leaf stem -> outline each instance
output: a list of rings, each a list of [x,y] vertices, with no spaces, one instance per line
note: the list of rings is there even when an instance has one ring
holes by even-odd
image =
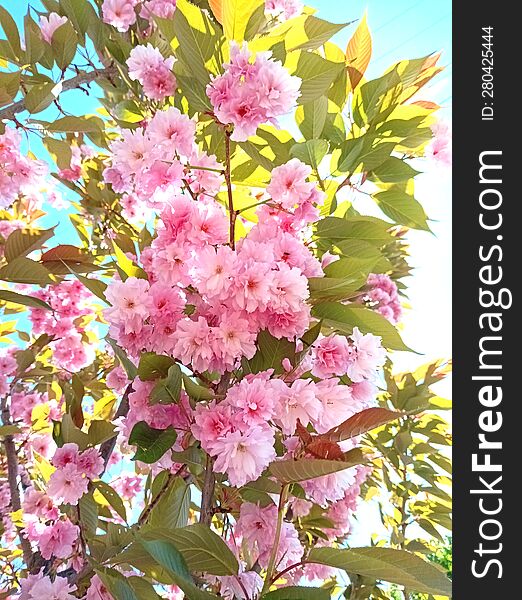
[[[285,510],[286,503],[288,498],[289,484],[285,484],[282,489],[279,500],[278,510],[278,514],[275,537],[267,569],[261,596],[268,591],[272,582],[273,573],[276,566],[277,557]]]

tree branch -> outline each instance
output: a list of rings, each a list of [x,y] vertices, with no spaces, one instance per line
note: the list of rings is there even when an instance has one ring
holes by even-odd
[[[76,89],[85,84],[92,82],[101,77],[110,77],[118,72],[115,67],[108,67],[103,69],[97,69],[87,72],[82,72],[70,79],[63,81],[61,92]],[[9,120],[15,120],[15,115],[26,110],[25,102],[25,98],[22,99],[4,108],[0,109],[0,121]]]
[[[21,502],[20,491],[18,485],[18,457],[15,443],[12,435],[6,435],[3,441],[5,449],[7,462],[7,470],[8,482],[10,493],[11,507],[13,512],[18,512],[21,508]],[[22,534],[18,526],[17,529],[23,553],[24,561],[27,567],[31,568],[33,555],[30,543]],[[6,399],[2,398],[2,423],[5,425],[11,425],[11,420],[9,410]]]
[[[107,468],[111,456],[115,447],[117,439],[117,435],[115,435],[101,444],[100,449],[100,453],[104,462],[104,469],[100,477],[100,479]],[[126,416],[129,410],[129,395],[133,390],[131,382],[127,387],[124,393],[116,413],[114,419],[124,416]]]
[[[229,237],[231,249],[235,249],[235,223],[237,215],[236,211],[234,209],[231,179],[231,159],[230,140],[231,132],[225,129],[225,156],[226,162],[224,175],[227,187],[228,203],[230,226]]]

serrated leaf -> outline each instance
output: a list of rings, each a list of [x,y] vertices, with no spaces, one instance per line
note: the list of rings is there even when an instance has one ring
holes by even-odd
[[[8,46],[14,58],[19,59],[22,53],[21,49],[20,36],[17,28],[16,23],[10,13],[2,6],[0,6],[0,24],[6,36]]]
[[[352,37],[348,43],[346,51],[347,70],[352,90],[355,90],[362,78],[367,68],[370,61],[372,50],[372,41],[370,32],[367,23],[367,18],[365,13]]]
[[[358,327],[362,333],[371,333],[381,337],[383,346],[392,350],[412,351],[403,342],[396,328],[384,317],[375,311],[361,306],[351,305],[350,306],[337,303],[330,302],[316,305],[312,310],[313,315],[319,318],[322,318],[324,323],[345,334],[351,334],[354,327]]]
[[[170,481],[166,490],[159,498],[155,496],[155,505],[151,511],[147,520],[147,526],[169,530],[187,526],[189,515],[191,492],[189,487],[182,477],[177,477]]]
[[[154,538],[154,536],[164,537],[172,542],[182,555],[191,572],[203,572],[218,576],[232,576],[238,574],[239,566],[237,559],[222,539],[207,526],[202,524],[195,524],[182,528],[167,530],[163,529],[146,533],[146,539]]]
[[[166,378],[168,375],[170,367],[174,364],[174,360],[168,356],[158,355],[152,352],[146,352],[141,355],[137,372],[138,377],[143,381],[150,381],[161,378]]]
[[[0,269],[0,280],[16,283],[20,283],[46,285],[53,282],[50,272],[41,264],[25,257],[20,257],[14,259]]]
[[[313,139],[293,145],[290,150],[290,155],[300,160],[304,163],[311,166],[317,173],[319,165],[328,151],[328,142],[323,139]]]
[[[150,403],[154,404],[158,403],[163,404],[170,404],[179,402],[182,384],[182,376],[180,367],[176,364],[174,364],[169,368],[167,377],[158,381],[152,391],[150,397]]]
[[[329,61],[316,54],[309,52],[302,52],[298,60],[297,67],[294,74],[301,78],[301,94],[298,100],[298,104],[305,104],[313,101],[325,94],[339,73],[344,68],[344,64]]]
[[[30,113],[34,114],[42,111],[46,108],[58,97],[61,87],[58,83],[58,85],[52,82],[45,82],[40,84],[32,85],[26,94],[24,100],[25,106]]]
[[[12,232],[7,239],[5,244],[4,253],[5,258],[9,262],[18,257],[25,257],[33,251],[39,248],[49,239],[54,235],[54,228],[45,230],[31,229],[19,229]]]
[[[272,462],[269,467],[270,473],[283,483],[287,483],[300,482],[335,473],[366,462],[362,451],[358,449],[353,449],[345,454],[345,459],[342,461],[337,460],[315,459],[306,458],[295,460],[282,460]]]
[[[347,23],[335,24],[322,19],[318,18],[313,15],[308,15],[305,19],[303,24],[305,37],[308,39],[295,47],[291,47],[289,51],[298,50],[315,50],[321,46],[337,33],[343,29],[348,25]]]
[[[126,513],[126,509],[123,501],[119,495],[111,486],[104,482],[99,480],[92,483],[93,487],[99,491],[99,492],[107,502],[121,518],[125,521],[127,517]]]
[[[41,299],[28,296],[14,292],[10,290],[0,290],[0,300],[7,302],[12,303],[18,304],[30,307],[48,310],[52,310],[51,306],[47,303]]]
[[[419,170],[418,172],[405,161],[393,156],[391,156],[373,170],[373,174],[382,182],[387,183],[392,183],[401,182],[412,178],[419,174]]]
[[[345,570],[345,571],[374,579],[386,581],[404,586],[409,590],[424,593],[447,596],[451,596],[451,583],[440,568],[407,551],[389,548],[376,547],[344,549],[336,548],[319,548],[315,547],[311,551],[308,558],[310,562],[322,564]]]
[[[49,131],[56,132],[81,132],[85,133],[92,132],[96,133],[102,131],[104,127],[103,121],[98,117],[84,117],[66,116],[49,123],[44,127]]]
[[[14,72],[0,72],[0,106],[6,105],[13,101],[19,91],[20,83],[20,71]]]
[[[134,425],[130,435],[128,444],[137,446],[137,450],[133,459],[150,464],[157,462],[173,445],[177,438],[177,432],[172,426],[165,429],[157,429],[150,427],[145,421],[140,421]]]
[[[70,22],[67,22],[57,28],[53,35],[51,47],[53,51],[53,55],[59,68],[63,70],[67,68],[71,63],[76,53],[78,39],[73,27]]]
[[[374,194],[373,197],[383,212],[396,223],[404,225],[412,228],[426,231],[430,231],[427,221],[427,216],[422,206],[414,197],[399,189],[391,188],[388,190]]]
[[[177,549],[173,543],[165,540],[148,541],[144,540],[141,543],[145,550],[156,560],[159,565],[165,569],[173,579],[178,587],[192,600],[217,600],[218,597],[196,587],[181,553]]]
[[[403,414],[380,407],[373,407],[357,413],[336,427],[321,435],[320,437],[333,441],[338,442],[358,436],[400,418]]]

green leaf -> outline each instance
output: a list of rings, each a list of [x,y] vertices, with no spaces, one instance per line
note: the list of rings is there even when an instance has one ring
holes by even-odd
[[[176,364],[174,364],[169,368],[167,377],[158,381],[152,391],[150,397],[150,403],[154,404],[158,403],[163,404],[170,404],[179,402],[182,384],[182,375],[180,367]]]
[[[210,389],[206,387],[196,383],[191,378],[184,374],[182,374],[183,386],[187,394],[192,398],[197,401],[202,400],[208,400],[213,399],[214,395]]]
[[[302,52],[299,58],[296,70],[295,75],[301,78],[302,82],[301,87],[301,94],[298,100],[298,104],[305,104],[313,101],[324,95],[342,69],[344,68],[344,64],[329,61],[316,54],[308,52]]]
[[[245,41],[245,33],[250,20],[255,13],[263,3],[262,0],[222,0],[222,10],[223,28],[225,36],[228,40],[233,40],[240,42]]]
[[[302,50],[314,50],[320,47],[334,35],[343,29],[349,24],[346,23],[336,24],[323,20],[312,15],[309,15],[304,22],[304,29],[308,40],[291,49],[290,51],[299,49]]]
[[[29,14],[24,15],[24,27],[26,51],[26,59],[28,63],[37,63],[45,52],[45,46],[42,39],[39,27]]]
[[[430,231],[427,221],[427,216],[422,206],[415,198],[404,191],[394,187],[385,191],[374,194],[373,197],[383,212],[396,223],[401,224],[416,229]]]
[[[103,481],[99,480],[92,483],[93,487],[98,490],[108,503],[125,522],[127,518],[125,505],[124,505],[123,501],[117,492],[109,485]]]
[[[51,45],[53,51],[53,55],[59,68],[63,70],[67,68],[71,63],[76,53],[78,39],[73,27],[70,22],[67,22],[62,25],[54,32]]]
[[[152,352],[148,352],[141,355],[137,372],[138,377],[143,381],[149,381],[167,377],[169,373],[169,369],[174,363],[173,359],[167,356],[162,355],[158,355]]]
[[[296,118],[299,128],[305,139],[319,139],[324,129],[327,116],[328,102],[326,96],[321,96],[313,101],[298,107],[296,111]]]
[[[293,145],[290,150],[290,155],[300,160],[304,163],[311,166],[317,173],[318,167],[324,157],[328,151],[328,142],[323,139],[312,139],[304,142]]]
[[[190,75],[201,83],[206,84],[210,81],[209,70],[206,65],[212,66],[212,72],[216,69],[215,61],[211,64],[216,48],[220,46],[219,39],[213,24],[203,11],[186,0],[179,0],[177,4],[176,11],[166,24],[164,19],[157,19],[160,29],[171,26],[179,43],[176,53],[177,57],[188,69],[186,75]]]
[[[160,600],[161,597],[156,593],[152,585],[143,578],[135,576],[125,576],[113,569],[98,569],[96,572],[104,585],[115,600]]]
[[[366,462],[363,453],[357,448],[345,453],[346,459],[342,461],[322,459],[314,459],[306,458],[295,460],[282,460],[272,462],[269,467],[270,473],[283,483],[287,483],[300,482],[335,473]]]
[[[0,72],[0,106],[8,104],[12,102],[18,93],[20,86],[20,71],[14,72]]]
[[[66,169],[70,168],[72,156],[72,151],[71,146],[68,142],[50,137],[43,138],[43,142],[49,153],[51,154],[59,169]]]
[[[13,18],[6,8],[0,5],[0,24],[6,36],[8,46],[12,54],[13,58],[18,59],[22,56],[20,38],[16,24]]]
[[[41,299],[28,296],[17,293],[10,290],[0,290],[0,300],[7,302],[14,303],[30,307],[48,310],[52,310],[51,306]]]
[[[44,266],[39,263],[24,257],[20,257],[14,259],[6,265],[0,269],[0,280],[18,283],[45,285],[52,283],[51,274]]]
[[[21,229],[13,231],[6,240],[4,254],[7,261],[10,262],[16,258],[26,256],[35,250],[41,248],[44,243],[54,235],[54,228],[45,230],[29,229]]]
[[[146,551],[156,560],[159,565],[165,569],[190,600],[217,600],[218,597],[196,587],[193,581],[187,566],[181,554],[171,542],[165,540],[147,541],[143,540],[141,543]]]
[[[255,373],[269,369],[274,369],[277,374],[283,372],[282,362],[284,358],[288,358],[293,361],[295,354],[295,344],[289,341],[285,338],[278,339],[273,336],[266,330],[262,330],[258,335],[256,343],[258,350],[252,359],[244,361],[244,367],[248,372]]]
[[[42,111],[46,108],[58,97],[60,90],[60,85],[53,82],[45,82],[36,85],[32,85],[25,96],[24,102],[25,106],[30,113],[34,114]]]
[[[95,446],[116,436],[117,432],[115,426],[109,421],[98,419],[93,419],[90,423],[88,431],[89,441],[89,446]]]
[[[82,527],[90,534],[95,534],[97,529],[98,521],[98,506],[93,497],[92,492],[84,495],[80,498],[78,505],[79,516],[81,519]]]
[[[272,591],[262,596],[262,600],[330,600],[331,597],[329,592],[324,589],[315,588],[300,586],[291,586]]]
[[[333,442],[340,442],[358,436],[402,417],[402,413],[379,407],[372,407],[357,413],[336,427],[321,435],[321,438],[325,438]]]
[[[239,566],[237,559],[220,536],[210,530],[208,526],[201,524],[195,524],[182,528],[170,530],[161,529],[156,533],[152,531],[146,533],[147,538],[162,534],[172,542],[182,555],[191,572],[203,572],[218,576],[232,576],[238,574]]]
[[[146,422],[142,421],[135,424],[129,438],[129,445],[133,445],[137,446],[137,450],[133,460],[138,460],[150,464],[158,461],[172,446],[177,438],[176,430],[172,427],[163,430],[150,427]]]
[[[363,240],[378,246],[388,243],[393,239],[389,232],[390,224],[380,219],[372,217],[353,217],[343,219],[336,217],[328,217],[321,220],[317,223],[316,235],[320,238],[327,239],[335,243],[351,239]]]
[[[372,170],[377,179],[386,183],[392,183],[401,182],[413,178],[420,173],[410,166],[407,162],[396,157],[391,156],[380,165]]]
[[[108,337],[105,338],[113,350],[120,363],[124,369],[129,379],[132,380],[137,376],[137,369],[133,362],[129,358],[125,351],[112,339]]]
[[[97,117],[84,117],[66,116],[49,123],[45,126],[48,131],[57,132],[81,132],[85,133],[92,132],[96,133],[103,131],[104,125],[103,121]]]
[[[440,568],[407,551],[389,548],[375,547],[345,549],[333,548],[319,548],[315,547],[311,551],[308,558],[309,562],[322,564],[342,569],[348,572],[378,580],[382,580],[401,585],[412,591],[436,595],[451,596],[451,583]]]
[[[361,306],[350,305],[350,306],[337,303],[330,302],[316,305],[312,310],[312,314],[318,318],[322,318],[324,324],[332,327],[340,332],[348,335],[352,333],[354,327],[358,327],[363,334],[370,333],[381,337],[383,346],[392,350],[412,351],[403,342],[396,328],[384,317],[375,311]]]
[[[60,0],[60,4],[67,17],[70,19],[75,29],[77,30],[83,37],[89,28],[90,23],[94,20],[99,20],[99,17],[97,16],[93,6],[88,0]]]
[[[151,527],[169,530],[184,527],[187,525],[189,514],[191,493],[189,485],[180,477],[176,477],[170,481],[166,490],[159,498],[155,494],[154,501],[156,502],[147,519],[147,524]]]

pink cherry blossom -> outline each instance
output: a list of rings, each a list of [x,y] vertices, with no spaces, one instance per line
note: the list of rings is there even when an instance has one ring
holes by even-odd
[[[139,0],[103,0],[102,9],[103,20],[104,22],[114,26],[118,31],[125,32],[129,29],[130,26],[136,23],[136,19],[137,17],[135,9],[139,2]]]
[[[77,539],[79,534],[79,528],[67,519],[65,520],[57,520],[54,524],[45,526],[39,537],[39,548],[43,558],[50,559],[53,555],[59,558],[67,558],[72,554],[73,546]]]
[[[281,63],[272,59],[270,53],[259,53],[251,63],[251,54],[246,44],[242,46],[232,43],[230,49],[230,62],[224,65],[225,73],[212,79],[211,83],[207,86],[207,93],[212,103],[217,118],[223,123],[230,123],[235,126],[231,138],[237,141],[244,141],[256,132],[257,127],[289,112],[294,105],[298,96],[301,81],[298,77],[290,76]]]
[[[48,483],[48,494],[54,499],[69,504],[76,505],[78,501],[88,490],[88,479],[78,468],[75,464],[68,464],[63,467],[57,469],[52,473]]]
[[[42,39],[49,44],[51,43],[52,39],[54,33],[59,27],[67,22],[67,17],[63,16],[60,16],[56,13],[52,12],[47,16],[49,17],[43,16],[40,17],[40,28]]]
[[[138,46],[132,49],[127,60],[127,65],[129,69],[129,76],[131,80],[137,80],[143,86],[143,90],[146,96],[156,100],[161,100],[174,94],[176,86],[176,80],[172,71],[175,58],[171,56],[165,59],[159,50],[148,43],[146,46]]]
[[[349,364],[347,372],[350,379],[354,382],[359,382],[364,379],[372,381],[376,379],[379,369],[384,365],[386,358],[386,352],[381,343],[381,338],[370,333],[363,335],[356,326],[351,336],[356,351]]]
[[[256,480],[275,457],[274,445],[274,434],[270,427],[253,426],[244,432],[237,430],[220,437],[214,444],[214,450],[216,454],[216,460],[214,466],[215,471],[227,474],[231,484],[238,487],[250,481]]]
[[[279,17],[280,20],[285,21],[300,15],[302,13],[304,6],[300,0],[265,0],[265,9],[266,13],[274,17]]]
[[[22,579],[20,583],[21,587],[21,592],[17,599],[22,600],[77,600],[73,593],[76,589],[76,585],[70,585],[66,578],[57,576],[53,582],[49,576],[44,576],[41,572],[37,574],[28,574],[26,578]]]
[[[326,378],[333,375],[341,376],[347,374],[348,365],[351,357],[354,351],[349,344],[346,337],[338,335],[329,335],[331,336],[323,337],[314,344],[312,351],[313,366],[312,371],[313,375],[320,378]]]
[[[310,423],[316,421],[320,417],[323,407],[319,399],[316,396],[313,381],[300,379],[293,382],[290,387],[282,385],[279,397],[276,402],[274,420],[281,428],[286,435],[290,435],[294,434],[299,419],[301,425],[306,426]]]

